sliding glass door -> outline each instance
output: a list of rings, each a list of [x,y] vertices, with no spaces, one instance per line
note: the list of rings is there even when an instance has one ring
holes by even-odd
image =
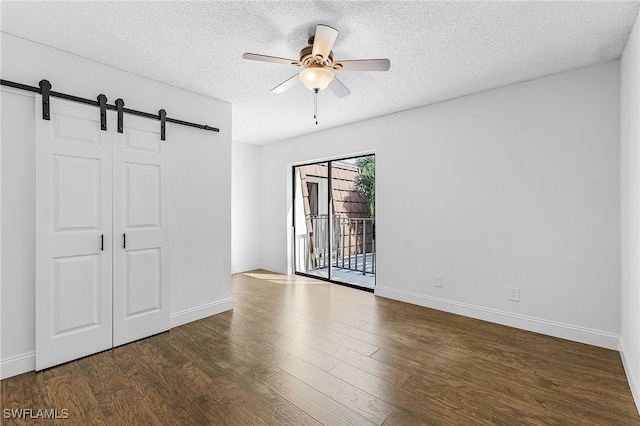
[[[296,273],[320,278],[343,284],[371,289],[375,286],[375,156],[369,156],[302,165],[293,167],[294,236],[294,260]]]

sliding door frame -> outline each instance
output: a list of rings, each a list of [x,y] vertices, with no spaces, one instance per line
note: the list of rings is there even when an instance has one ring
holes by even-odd
[[[293,265],[292,269],[294,274],[315,279],[345,286],[373,293],[375,288],[363,287],[355,284],[338,281],[333,279],[333,267],[331,259],[331,252],[333,245],[332,237],[334,224],[332,218],[333,185],[332,180],[332,162],[340,161],[376,155],[372,152],[345,157],[341,157],[325,160],[314,161],[297,164],[292,164],[291,169],[292,183],[291,187],[292,201],[292,224],[291,222],[292,236]],[[297,255],[296,248],[297,246],[295,238],[296,206],[296,169],[305,166],[322,164],[326,162],[328,171],[327,174],[327,192],[328,226],[328,243],[329,251],[328,274],[327,278],[303,272],[298,272],[296,264]]]

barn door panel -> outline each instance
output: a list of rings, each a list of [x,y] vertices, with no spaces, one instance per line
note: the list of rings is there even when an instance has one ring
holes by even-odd
[[[169,314],[167,205],[168,191],[165,149],[160,137],[160,127],[157,122],[133,116],[126,116],[123,133],[116,133],[114,139],[114,346],[119,345],[168,330],[170,326]]]
[[[94,107],[50,98],[51,120],[36,119],[36,369],[39,370],[112,347],[112,262],[111,251],[112,143],[110,133],[100,130],[99,115]],[[36,118],[41,114],[42,102],[40,95],[36,95]]]

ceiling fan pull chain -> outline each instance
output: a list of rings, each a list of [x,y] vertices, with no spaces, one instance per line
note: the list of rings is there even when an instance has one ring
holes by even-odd
[[[315,124],[318,125],[317,103],[317,98],[319,90],[320,89],[315,88],[314,91],[314,114]]]

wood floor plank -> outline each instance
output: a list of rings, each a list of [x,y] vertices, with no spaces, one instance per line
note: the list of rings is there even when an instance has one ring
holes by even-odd
[[[329,308],[322,301],[327,299],[327,295],[330,293],[340,292],[341,289],[336,289],[335,285],[325,283],[321,286],[315,286],[310,288],[306,288],[294,295],[305,300],[303,305],[296,303],[296,297],[290,294],[286,300],[290,308],[285,311],[287,315],[303,319],[310,322],[320,325],[324,325],[332,321],[338,321],[356,327],[360,327],[366,322],[367,318],[363,316],[354,316],[349,314],[348,305],[343,308]],[[265,308],[264,299],[269,297],[270,292],[264,288],[265,284],[264,282],[255,285],[255,281],[250,287],[252,291],[238,293],[241,295],[241,302],[250,305],[255,309]],[[317,298],[321,302],[317,304],[313,304]],[[297,286],[294,290],[294,292],[300,288]],[[346,289],[352,291],[358,291],[351,289]]]
[[[418,419],[405,412],[397,409],[389,415],[383,424],[383,426],[427,426],[437,424],[423,419]]]
[[[316,317],[324,319],[324,325],[330,322],[336,322],[354,327],[360,327],[365,323],[372,320],[376,317],[374,310],[368,307],[359,306],[358,303],[359,298],[349,300],[349,293],[359,290],[344,288],[347,292],[344,299],[332,297],[330,305],[326,303],[326,299],[322,297],[314,297],[309,301],[309,305],[303,309],[296,307],[291,311],[300,318],[306,318],[309,312]],[[332,293],[334,293],[335,286],[331,286]]]
[[[283,346],[290,350],[292,345],[294,354],[287,350],[281,349],[277,342],[271,339],[267,340],[260,338],[251,329],[247,330],[232,326],[235,331],[231,332],[227,329],[222,331],[217,331],[214,323],[203,323],[207,326],[215,333],[222,333],[221,336],[228,338],[241,347],[261,359],[281,368],[282,366],[300,359],[304,360],[318,367],[323,370],[327,371],[337,365],[340,361],[326,354],[308,347],[307,350],[295,350],[303,345],[282,337],[286,342]]]
[[[379,346],[377,346],[359,339],[347,335],[330,329],[323,326],[311,326],[305,328],[305,331],[322,338],[364,355],[369,356],[379,349]]]
[[[321,425],[316,420],[293,404],[267,387],[259,383],[251,383],[236,377],[221,376],[215,379],[215,385],[229,394],[230,398],[236,401],[241,401],[252,409],[252,410],[269,424],[276,425],[289,425],[293,426],[304,425],[314,426]]]
[[[156,340],[148,339],[137,342],[137,351],[142,359],[154,359],[152,371],[164,383],[168,383],[174,392],[181,394],[200,410],[212,423],[224,424],[231,413],[235,413],[245,419],[250,419],[257,416],[251,413],[245,412],[245,407],[236,407],[239,403],[229,398],[225,390],[215,385],[215,379],[220,375],[217,370],[212,377],[191,362],[180,353],[166,351],[166,341],[156,338]]]
[[[327,425],[372,425],[376,424],[368,420],[341,404],[335,401],[314,388],[286,372],[283,371],[278,373],[266,380],[266,384],[276,392],[299,407],[321,423]]]
[[[572,352],[541,350],[538,344],[527,345],[520,341],[516,346],[507,343],[512,340],[504,337],[493,341],[485,338],[481,333],[477,336],[466,333],[455,333],[455,330],[445,331],[441,333],[450,337],[446,340],[423,340],[417,335],[413,351],[401,345],[390,349],[397,353],[415,360],[432,356],[425,364],[432,365],[451,355],[456,358],[479,362],[483,361],[512,367],[513,377],[531,378],[531,385],[548,379],[538,377],[538,372],[553,369],[556,373],[552,376],[559,384],[563,381],[572,381],[575,376],[581,376],[589,388],[596,389],[606,386],[613,392],[621,392],[628,396],[626,378],[619,374],[609,374],[591,363],[584,362],[572,355]],[[377,326],[369,324],[363,328],[389,338],[398,334],[410,335],[416,333],[415,329],[407,330],[406,326],[399,324],[388,324]],[[564,345],[563,347],[580,346],[580,344],[544,336],[546,341]],[[530,377],[518,373],[523,371],[531,372]],[[620,372],[622,367],[620,362],[616,371]]]
[[[387,403],[367,393],[345,381],[340,380],[338,377],[323,371],[303,361],[300,360],[289,363],[283,367],[283,370],[305,383],[345,406],[376,424],[382,424],[388,415],[394,411],[394,407]]]
[[[327,324],[325,327],[336,332],[344,334],[356,339],[363,341],[378,347],[379,348],[385,348],[390,349],[398,346],[402,344],[412,344],[413,340],[406,338],[402,335],[398,335],[393,338],[384,337],[362,329],[361,327],[354,327],[333,321]],[[366,324],[362,326],[363,328]]]
[[[516,425],[640,425],[640,420],[618,352],[581,344],[404,303],[305,277],[286,276],[260,270],[232,276],[234,310],[192,322],[163,333],[38,373],[28,373],[1,381],[0,408],[68,410],[69,419],[0,419],[0,424],[49,424],[72,425],[100,424],[333,425]]]
[[[264,324],[250,324],[241,319],[237,321],[231,322],[231,326],[251,336],[253,345],[261,345],[272,346],[308,362],[315,366],[327,371],[339,364],[341,361],[332,356],[298,341],[296,341],[272,329],[268,326]],[[227,319],[221,319],[221,321],[227,321]]]
[[[438,401],[431,398],[417,398],[415,394],[400,387],[393,385],[355,367],[347,364],[343,363],[331,370],[330,373],[341,379],[411,415],[416,418],[421,419],[433,424],[445,425],[456,424],[467,424],[473,421],[458,408],[445,401]]]
[[[191,368],[187,370],[184,364],[180,367],[179,375],[175,378],[176,388],[195,390],[209,395],[190,395],[195,403],[209,415],[216,410],[225,412],[225,417],[229,415],[229,411],[219,408],[229,404],[243,404],[250,408],[261,420],[271,424],[312,425],[318,424],[311,417],[255,379],[252,374],[246,374],[246,369],[239,368],[229,359],[226,363],[228,368],[220,369],[211,367],[210,357],[203,357],[191,352],[188,345],[179,336],[166,342],[155,342],[156,345],[162,346],[165,350],[178,352],[190,359]],[[193,367],[208,373],[208,378],[194,376]],[[218,421],[213,424],[221,424],[225,421]]]
[[[292,329],[288,327],[274,326],[282,334],[291,339],[298,342],[303,343],[317,350],[333,357],[341,361],[358,367],[385,380],[393,382],[397,379],[397,369],[389,366],[375,359],[351,350],[345,347],[317,336],[311,335],[299,329]],[[254,312],[247,312],[245,309],[244,314],[236,312],[236,315],[241,316],[244,322],[253,324],[257,327],[261,324],[254,319],[259,319],[268,322],[268,318]]]
[[[12,378],[9,380],[3,380],[1,384],[2,390],[2,423],[9,425],[51,425],[55,424],[55,419],[48,418],[32,419],[33,415],[37,416],[38,410],[45,409],[56,409],[61,410],[65,407],[58,407],[54,406],[52,401],[45,386],[42,373],[28,372]],[[5,419],[5,409],[10,411]]]
[[[357,352],[368,355],[376,351],[378,347],[371,344],[334,331],[323,326],[332,321],[329,317],[323,321],[310,321],[310,318],[313,318],[313,314],[306,313],[304,319],[296,316],[280,312],[277,317],[278,321],[301,330],[308,333],[316,335],[332,342],[337,343]],[[262,301],[253,304],[245,303],[246,306],[260,313],[268,313],[262,307]],[[362,320],[357,323],[362,325]]]
[[[544,425],[553,424],[563,424],[568,417],[578,424],[610,424],[623,425],[636,423],[636,419],[628,414],[609,409],[601,404],[592,406],[577,404],[559,395],[547,394],[498,376],[492,376],[491,381],[483,380],[485,387],[459,377],[454,379],[450,378],[446,381],[450,393],[473,417],[482,419],[490,416],[492,423],[498,419],[513,424],[519,422]],[[429,378],[413,376],[403,385],[404,389],[425,397],[431,397],[430,388],[440,384]],[[486,403],[489,399],[493,402],[489,410]],[[477,372],[479,376],[483,372]],[[468,391],[473,388],[473,392]]]
[[[532,404],[529,410],[535,413],[543,401],[548,407],[554,407],[557,401],[564,401],[570,409],[574,409],[576,405],[584,407],[590,417],[608,423],[614,420],[623,422],[628,421],[628,416],[634,417],[634,407],[630,400],[613,395],[608,395],[606,386],[593,387],[577,385],[583,378],[576,378],[576,384],[559,386],[534,379],[530,375],[540,376],[540,372],[523,369],[515,369],[511,366],[485,362],[457,355],[453,363],[449,363],[446,357],[438,357],[426,354],[407,353],[400,355],[381,349],[373,356],[385,362],[415,373],[402,387],[417,391],[445,385],[451,388],[458,381],[483,391],[491,389],[501,395],[492,395],[491,400],[497,401],[501,397],[508,401],[515,397],[518,401],[526,399]],[[580,390],[589,394],[592,398],[586,399],[580,395]],[[593,407],[600,407],[597,412],[593,411]],[[545,411],[558,413],[557,409]],[[477,391],[472,394],[477,397]],[[509,410],[509,404],[505,410]]]
[[[138,393],[136,389],[118,368],[111,351],[106,351],[93,356],[84,358],[77,361],[78,367],[84,376],[88,385],[101,409],[107,423],[111,425],[128,425],[135,424],[158,425],[162,424],[148,405]]]
[[[83,424],[106,425],[107,423],[99,404],[95,398],[86,381],[84,376],[78,368],[75,361],[45,371],[42,373],[46,389],[53,405],[56,408],[68,410],[68,415],[67,422],[71,424]]]
[[[186,398],[184,392],[176,392],[171,383],[153,371],[149,360],[139,357],[140,352],[136,350],[137,342],[113,349],[114,358],[119,368],[130,382],[134,385],[141,396],[153,410],[155,415],[166,424],[205,424],[211,421],[199,408]]]
[[[164,352],[172,354],[173,359],[181,365],[188,363],[195,365],[212,378],[222,375],[233,368],[224,358],[218,357],[205,346],[201,346],[199,339],[194,337],[199,333],[191,332],[193,328],[184,326],[175,328],[166,333],[152,337],[154,345],[162,349]]]
[[[211,362],[217,368],[222,371],[230,369],[239,369],[245,374],[257,380],[261,381],[279,371],[279,367],[270,363],[261,362],[255,359],[251,354],[247,354],[241,347],[228,341],[222,340],[203,325],[196,322],[191,324],[188,328],[176,330],[176,333],[181,334],[186,340],[187,349],[192,356],[200,357]]]
[[[261,419],[272,424],[299,424],[312,425],[317,423],[311,417],[260,383],[255,381],[253,374],[246,374],[247,369],[243,366],[249,361],[254,368],[259,362],[253,355],[235,360],[227,359],[228,369],[214,371],[215,378],[211,380],[205,377],[194,375],[197,370],[184,371],[184,366],[172,380],[179,389],[188,389],[205,394],[205,396],[189,394],[200,407],[206,407],[205,413],[209,414],[211,409],[221,411],[221,407],[228,407],[240,404],[251,407],[251,411]],[[214,333],[208,337],[216,336],[218,328],[206,325],[210,321],[206,319],[190,325],[191,334],[197,336],[207,329]],[[182,345],[179,337],[163,342],[152,342],[167,351],[172,351],[165,345],[173,343],[179,345],[172,350],[182,351],[183,355],[190,345]],[[187,356],[192,360],[194,367],[208,370],[208,358]],[[265,369],[261,366],[257,370],[266,371],[271,375],[273,370]],[[233,340],[234,345],[239,343],[237,335]],[[227,411],[223,410],[226,418],[231,414]],[[211,408],[211,401],[217,404]],[[226,326],[219,330],[229,330]],[[262,360],[268,365],[270,360]],[[253,421],[245,424],[254,424]],[[235,408],[240,411],[240,406]],[[141,340],[140,345],[145,344]],[[153,346],[148,349],[152,350]]]
[[[619,352],[584,344],[575,342],[570,342],[570,344],[562,339],[551,339],[547,336],[540,335],[529,331],[516,329],[513,334],[509,337],[509,341],[504,343],[514,347],[524,348],[524,350],[534,350],[538,354],[553,357],[560,357],[567,362],[606,371],[609,373],[614,373],[618,372],[622,364]]]

